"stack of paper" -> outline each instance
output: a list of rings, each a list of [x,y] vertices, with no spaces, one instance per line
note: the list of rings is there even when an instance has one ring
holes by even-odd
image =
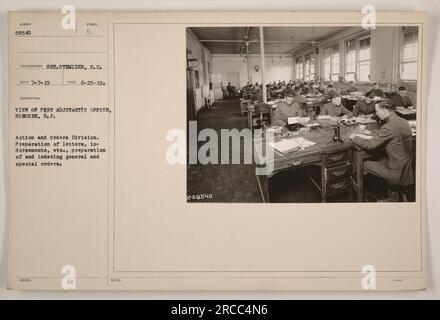
[[[277,142],[273,143],[269,143],[269,146],[273,148],[275,150],[284,154],[285,153],[291,152],[294,151],[301,149],[301,146],[294,140],[296,139],[287,139]]]
[[[363,139],[368,139],[366,140],[372,139],[372,136],[370,135],[360,133],[355,136],[362,138]]]
[[[311,128],[315,127],[319,127],[320,126],[319,123],[307,123],[309,124],[305,124],[305,127]]]
[[[303,148],[304,148],[315,145],[315,142],[313,142],[303,138],[304,137],[299,137],[295,139],[298,144]]]
[[[299,137],[297,138],[289,139],[285,139],[278,142],[273,143],[269,143],[269,146],[273,148],[275,150],[283,154],[295,151],[302,150],[305,148],[315,145],[315,142],[310,141],[303,138],[303,137]]]
[[[355,119],[358,120],[356,121],[362,124],[367,124],[374,123],[377,121],[369,117],[359,117]]]
[[[300,121],[301,117],[288,117],[287,122],[289,124],[293,124],[300,123]]]

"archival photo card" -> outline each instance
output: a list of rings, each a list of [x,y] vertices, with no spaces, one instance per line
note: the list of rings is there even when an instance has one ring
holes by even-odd
[[[343,202],[415,202],[416,146],[418,69],[420,57],[420,43],[418,27],[405,25],[368,27],[335,25],[317,26],[288,26],[188,27],[186,32],[187,78],[187,131],[188,135],[187,202],[231,202],[254,203],[266,202],[289,203]]]

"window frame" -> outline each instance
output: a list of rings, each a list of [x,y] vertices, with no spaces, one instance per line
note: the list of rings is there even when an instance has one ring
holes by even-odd
[[[316,60],[315,54],[312,50],[311,52],[304,54],[304,70],[303,79],[306,81],[310,81],[314,80],[316,76],[315,65],[315,58]]]
[[[323,80],[326,81],[333,81],[331,80],[332,70],[332,45],[325,47],[322,49],[323,53],[322,52],[323,66]],[[327,58],[328,58],[328,78],[326,78],[326,64],[327,66],[326,57],[326,50],[328,50],[329,54]]]
[[[333,43],[323,47],[322,51],[323,73],[322,73],[324,82],[325,81],[332,82],[339,81],[339,77],[341,74],[341,67],[340,60],[341,50],[339,42],[336,43]],[[326,78],[326,58],[325,54],[326,50],[329,50],[330,54],[328,57],[329,59],[329,76],[330,77]],[[337,47],[338,49],[338,53],[336,61],[337,61],[337,68],[338,68],[337,72],[334,72],[335,63],[334,62],[334,54],[335,56],[333,49]],[[333,78],[334,75],[337,75],[338,78],[335,80]]]
[[[330,62],[331,66],[330,71],[330,81],[335,82],[335,81],[338,82],[339,81],[339,77],[341,73],[340,57],[341,51],[340,44],[339,42],[335,44],[334,44],[330,47],[331,49],[331,57]],[[333,49],[337,47],[338,48],[337,53],[337,57],[335,60]],[[338,68],[337,72],[334,72],[335,62],[336,60],[337,70]],[[336,74],[337,79],[334,79],[334,77]]]
[[[295,58],[295,79],[299,80],[303,80],[304,78],[304,63],[303,58],[302,56],[298,56],[296,57]],[[298,72],[300,72],[300,74],[298,77]],[[299,69],[298,67],[299,64]]]
[[[402,27],[401,37],[400,52],[399,66],[398,67],[400,80],[405,83],[413,83],[417,81],[418,66],[419,60],[419,28],[414,26],[410,27]],[[409,59],[404,59],[403,54],[405,46],[404,38],[406,34],[410,33],[416,33],[418,39],[414,42],[415,52],[415,58]],[[403,78],[403,66],[406,64],[415,64],[417,70],[415,78]]]
[[[365,35],[364,35],[357,38],[358,47],[357,54],[358,55],[357,62],[357,72],[358,82],[369,83],[371,78],[371,35],[369,34]],[[361,49],[360,46],[360,42],[365,39],[369,39],[369,58],[361,61],[360,57],[360,53]],[[367,80],[361,80],[360,77],[360,68],[361,62],[365,62],[363,61],[368,61],[369,68],[369,72],[368,76],[369,76]]]
[[[344,39],[344,81],[353,81],[357,83],[370,83],[370,77],[366,80],[360,80],[360,66],[362,62],[368,62],[369,68],[369,74],[371,77],[371,34],[367,33]],[[347,41],[355,41],[355,63],[354,61],[355,68],[355,72],[347,72],[347,66],[348,58],[347,60],[348,52]],[[366,39],[370,39],[369,49],[370,51],[369,55],[369,59],[360,60],[360,42]],[[354,80],[348,80],[346,76],[351,74],[354,74]]]
[[[347,76],[348,74],[352,74],[354,75],[354,79],[352,81],[358,82],[358,69],[357,65],[358,57],[358,40],[359,39],[355,38],[344,39],[344,80],[348,81],[347,80]],[[347,42],[351,41],[355,42],[354,43],[354,72],[347,72],[347,66],[348,58],[347,60],[348,52],[347,47]]]

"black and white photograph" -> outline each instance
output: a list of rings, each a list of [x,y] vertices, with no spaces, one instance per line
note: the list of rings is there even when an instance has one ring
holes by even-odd
[[[188,27],[186,34],[187,124],[187,202],[235,203],[416,202],[416,126],[418,87],[420,44],[417,26],[379,25],[367,28],[360,26],[272,26],[242,26]]]

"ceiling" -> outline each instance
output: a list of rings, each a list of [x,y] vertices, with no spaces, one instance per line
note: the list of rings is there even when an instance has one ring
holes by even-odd
[[[265,54],[288,54],[305,46],[310,45],[310,41],[314,41],[318,42],[327,38],[347,28],[348,27],[264,27]],[[214,54],[240,54],[245,34],[248,29],[247,27],[194,27],[189,28],[209,51]],[[250,27],[249,36],[249,53],[252,54],[260,53],[259,34],[259,27]]]

